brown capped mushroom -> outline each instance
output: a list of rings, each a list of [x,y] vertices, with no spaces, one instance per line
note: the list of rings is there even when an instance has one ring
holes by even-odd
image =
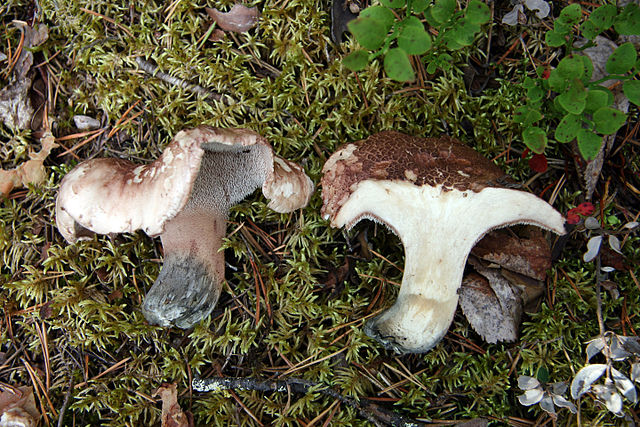
[[[266,139],[249,129],[223,129],[201,126],[179,132],[157,160],[147,165],[137,165],[125,160],[111,158],[93,159],[80,164],[65,176],[61,183],[56,203],[56,220],[59,231],[69,243],[91,238],[95,234],[130,232],[141,229],[150,236],[160,236],[164,250],[164,265],[156,281],[146,297],[142,308],[146,318],[152,323],[167,326],[173,324],[182,328],[190,327],[209,314],[216,304],[224,278],[224,255],[220,250],[229,208],[259,187],[270,201],[268,206],[278,212],[288,212],[307,205],[314,186],[300,166],[274,155]]]
[[[506,187],[508,180],[498,167],[469,147],[450,137],[432,138],[412,137],[395,131],[385,131],[345,146],[331,156],[324,166],[322,182],[323,214],[333,226],[350,228],[364,218],[385,224],[401,239],[405,250],[404,274],[398,297],[393,306],[365,324],[365,332],[385,346],[399,353],[426,352],[441,340],[452,321],[458,302],[458,292],[468,254],[477,241],[490,230],[515,224],[529,223],[564,235],[564,218],[545,201],[532,194]]]

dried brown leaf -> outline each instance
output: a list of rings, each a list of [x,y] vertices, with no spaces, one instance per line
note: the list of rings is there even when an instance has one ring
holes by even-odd
[[[0,392],[0,425],[4,426],[25,427],[35,427],[40,416],[33,393],[32,387],[25,386],[21,386],[12,391],[4,391]]]
[[[241,4],[235,4],[228,13],[222,12],[214,8],[206,8],[206,11],[209,16],[222,30],[240,33],[246,32],[257,25],[259,18],[259,12],[257,7],[249,8]]]
[[[546,272],[551,266],[551,251],[548,243],[540,231],[531,229],[530,237],[520,238],[504,230],[496,230],[491,232],[478,242],[472,250],[471,254],[486,261],[494,263],[508,270],[539,280],[546,280]]]
[[[185,414],[180,407],[177,401],[178,394],[177,391],[177,386],[175,383],[169,384],[164,383],[160,386],[153,396],[159,395],[162,400],[162,427],[193,427],[193,417],[188,413]]]
[[[30,159],[14,169],[8,170],[4,170],[0,169],[0,193],[7,195],[16,187],[26,186],[29,184],[38,184],[44,181],[46,176],[43,164],[53,148],[59,146],[55,143],[55,139],[50,131],[46,131],[41,139],[42,146],[40,151],[29,154]]]
[[[494,343],[501,341],[516,341],[518,328],[522,311],[522,302],[518,291],[496,270],[482,267],[479,263],[474,263],[474,267],[480,274],[471,273],[464,277],[460,293],[460,305],[466,317],[473,328],[487,343]]]

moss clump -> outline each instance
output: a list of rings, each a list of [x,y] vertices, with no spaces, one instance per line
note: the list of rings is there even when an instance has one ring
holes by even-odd
[[[354,46],[330,44],[328,6],[306,0],[258,2],[261,16],[259,28],[218,41],[203,38],[210,25],[203,6],[227,9],[232,3],[94,1],[84,7],[76,2],[41,0],[36,19],[50,27],[50,39],[38,49],[37,62],[44,62],[52,95],[49,110],[58,137],[74,133],[72,115],[88,114],[117,129],[109,139],[106,133],[61,158],[62,147],[48,161],[49,178],[43,185],[15,193],[0,202],[0,304],[3,308],[0,347],[8,361],[0,371],[2,384],[32,384],[26,365],[36,368],[39,377],[51,379],[37,395],[51,423],[69,395],[64,424],[149,425],[159,422],[160,404],[153,394],[162,382],[177,382],[182,408],[191,411],[199,425],[305,425],[317,417],[334,425],[369,425],[354,409],[315,392],[304,396],[248,391],[198,394],[189,392],[190,380],[197,375],[254,376],[262,378],[294,376],[329,385],[346,396],[379,398],[379,404],[421,420],[460,420],[481,416],[507,424],[513,419],[545,419],[543,412],[518,405],[516,377],[546,367],[555,381],[568,380],[584,361],[584,342],[597,334],[593,266],[580,261],[584,237],[573,236],[551,274],[539,312],[525,318],[518,343],[485,345],[459,314],[445,339],[429,354],[394,357],[363,334],[364,319],[393,302],[402,273],[392,264],[362,249],[363,239],[397,266],[403,263],[402,245],[392,234],[367,222],[347,234],[331,229],[319,214],[321,200],[317,193],[305,210],[285,215],[271,212],[258,192],[233,209],[225,244],[228,284],[213,314],[190,331],[147,326],[140,312],[140,302],[160,271],[159,243],[140,233],[67,245],[56,231],[53,210],[57,186],[64,174],[79,161],[93,156],[114,156],[145,162],[155,158],[179,129],[202,124],[249,127],[269,138],[278,154],[302,163],[314,182],[319,182],[323,162],[340,144],[391,128],[418,135],[453,134],[496,161],[522,182],[533,175],[516,151],[518,133],[510,118],[524,93],[519,83],[527,70],[527,56],[516,51],[517,66],[506,62],[494,68],[498,79],[474,96],[463,79],[471,57],[485,62],[486,45],[455,53],[452,69],[411,90],[384,77],[376,60],[357,75],[343,68],[339,59]],[[625,271],[612,275],[623,299],[604,298],[605,318],[613,331],[639,331],[640,290]],[[0,126],[3,169],[20,164],[36,136]],[[136,57],[144,59],[164,73],[234,99],[232,103],[217,102],[140,70]],[[31,19],[32,5],[11,1],[3,10],[0,46],[16,46],[20,35],[10,28],[10,19]],[[612,227],[627,220],[630,198],[604,202],[606,221]],[[571,177],[557,197],[560,211],[580,201],[579,181]],[[614,423],[604,408],[585,399],[581,419]],[[562,169],[554,169],[546,176],[533,181],[530,188],[538,193],[561,177]],[[623,249],[630,266],[640,262],[637,237],[631,237]],[[634,173],[640,169],[633,145],[622,149]],[[507,39],[504,49],[518,36],[501,29]],[[82,139],[60,141],[69,148]],[[565,156],[558,147],[550,156]]]

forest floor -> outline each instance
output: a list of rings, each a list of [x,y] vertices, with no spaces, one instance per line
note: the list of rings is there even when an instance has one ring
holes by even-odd
[[[541,19],[524,7],[513,26],[502,21],[515,7],[510,1],[486,1],[491,17],[469,46],[446,50],[446,63],[426,72],[429,55],[410,57],[415,80],[401,84],[386,77],[381,56],[356,73],[344,67],[341,59],[358,47],[348,34],[340,45],[331,40],[331,4],[305,0],[262,0],[249,3],[259,9],[259,25],[242,32],[219,31],[204,7],[228,11],[234,2],[145,2],[41,0],[37,2],[9,0],[0,5],[0,156],[2,170],[29,172],[24,184],[0,174],[0,319],[0,408],[23,395],[20,405],[43,425],[384,425],[408,422],[442,425],[614,425],[639,423],[634,381],[640,381],[640,354],[633,338],[640,329],[640,250],[635,224],[640,213],[640,142],[637,104],[629,104],[625,120],[593,163],[583,159],[575,142],[557,142],[552,90],[541,91],[537,127],[544,131],[546,147],[533,154],[516,113],[535,95],[528,84],[556,67],[564,54],[563,47],[549,47],[545,37],[560,18],[561,7],[576,3],[582,8],[575,32],[602,2],[554,2],[550,13]],[[500,166],[523,189],[547,200],[573,223],[564,238],[545,233],[554,262],[522,316],[516,341],[487,344],[459,309],[444,339],[428,353],[397,355],[364,334],[364,323],[396,301],[405,255],[399,238],[381,225],[365,220],[348,232],[330,227],[320,214],[322,165],[340,146],[391,129],[422,137],[454,136]],[[288,214],[274,213],[259,190],[231,209],[225,241],[226,282],[216,308],[205,320],[188,330],[149,325],[139,308],[162,267],[162,243],[141,232],[99,236],[72,245],[56,229],[55,202],[60,180],[79,162],[98,157],[114,157],[144,163],[155,160],[177,132],[200,125],[250,128],[267,138],[278,155],[301,164],[317,188],[307,207]],[[226,391],[198,392],[192,386],[193,378],[250,378]],[[585,393],[577,401],[557,383],[569,384],[588,363],[606,368],[582,383]],[[172,386],[180,406],[164,414],[180,418],[174,424],[162,419],[163,407],[172,404]],[[285,381],[284,392],[268,391],[265,382]],[[587,242],[602,243],[587,262]],[[528,397],[531,407],[519,403],[524,388],[533,388]],[[587,342],[597,338],[594,355],[587,361]],[[614,27],[601,34],[622,45]],[[561,395],[577,407],[573,412],[556,396]],[[516,235],[528,233],[523,227],[514,227]]]

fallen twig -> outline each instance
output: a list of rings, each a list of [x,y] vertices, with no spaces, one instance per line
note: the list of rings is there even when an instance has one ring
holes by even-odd
[[[190,83],[180,78],[170,75],[159,70],[158,66],[140,57],[136,57],[136,62],[140,69],[153,76],[169,84],[177,86],[186,89],[204,97],[218,101],[221,101],[228,105],[235,103],[235,101],[231,96],[211,91],[199,85]]]
[[[266,392],[291,392],[301,394],[306,394],[310,392],[317,392],[336,399],[358,411],[361,416],[377,426],[420,426],[424,424],[383,408],[364,398],[359,401],[341,394],[323,384],[296,378],[290,378],[283,380],[262,380],[250,377],[238,378],[214,377],[205,379],[193,378],[192,387],[195,391],[203,392],[229,390],[246,390]]]

